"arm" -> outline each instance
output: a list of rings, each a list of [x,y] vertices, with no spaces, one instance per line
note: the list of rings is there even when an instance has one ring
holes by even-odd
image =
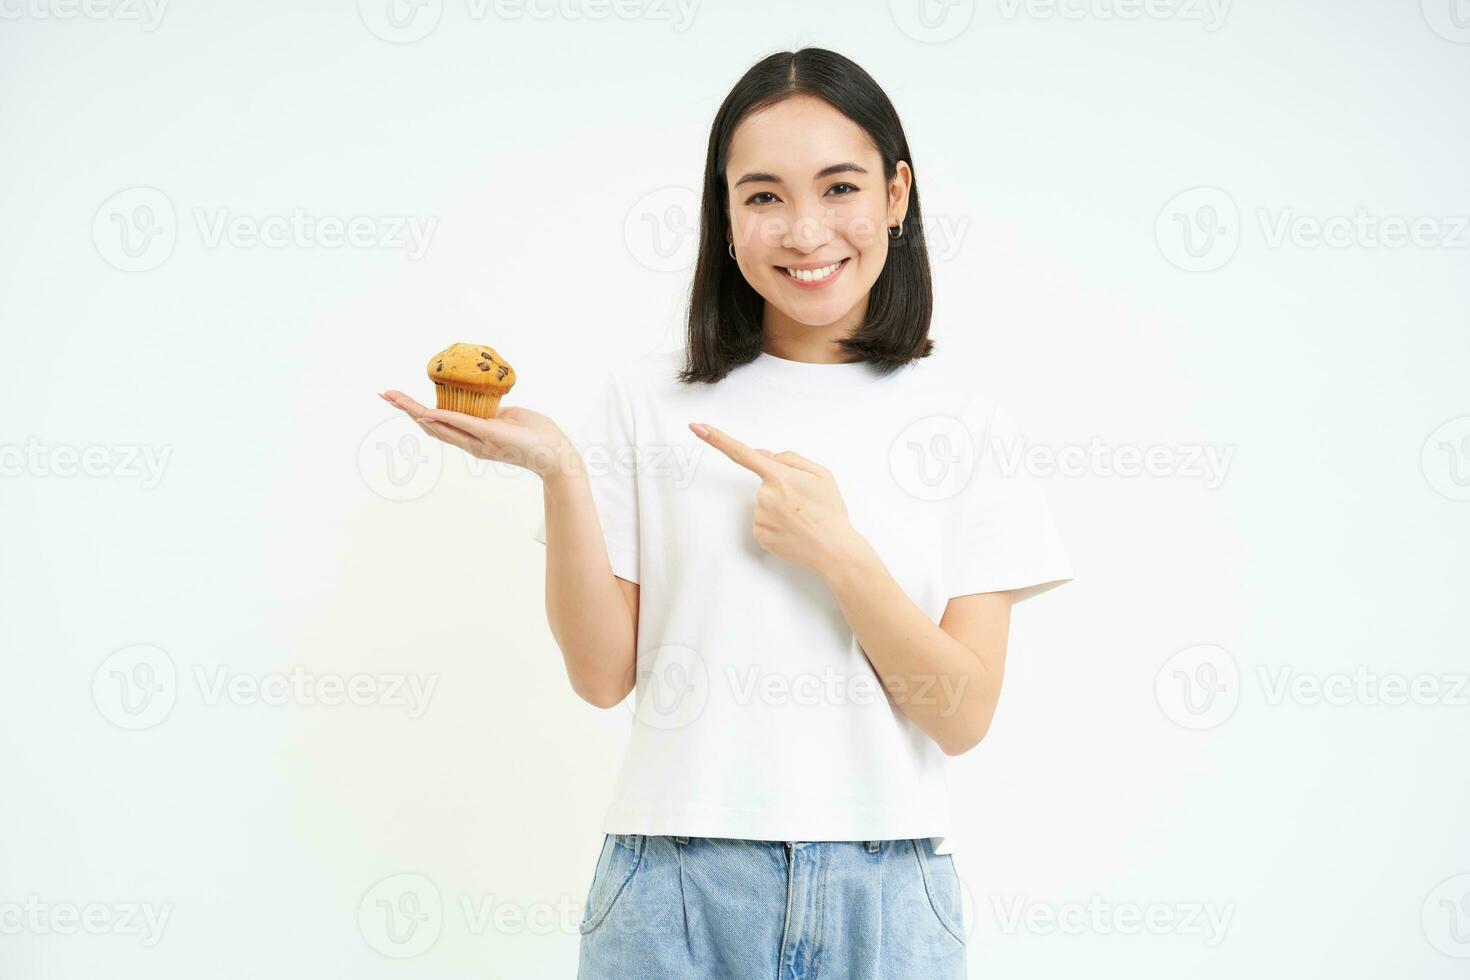
[[[568,447],[561,457],[570,463],[542,475],[546,526],[546,611],[551,632],[563,655],[568,677],[575,692],[589,703],[606,708],[618,705],[634,687],[639,585],[614,576],[586,474],[576,450]]]
[[[817,570],[832,591],[846,619],[896,707],[953,757],[974,748],[987,732],[997,706],[1002,683],[1012,598],[1009,592],[983,593],[952,598],[938,626],[900,588],[867,540],[856,532]]]
[[[522,466],[542,477],[546,519],[547,557],[546,606],[550,629],[562,653],[572,689],[585,700],[602,708],[620,703],[634,685],[639,585],[614,577],[581,454],[549,417],[518,406],[503,407],[494,419],[483,419],[442,409],[429,409],[394,389],[379,396],[410,416],[427,434],[478,458]]]
[[[978,593],[952,599],[938,626],[899,587],[869,542],[852,528],[831,471],[795,453],[755,450],[708,424],[690,424],[696,434],[740,465],[761,476],[751,531],[761,548],[818,573],[831,589],[846,619],[894,704],[949,755],[961,754],[979,743],[988,729],[999,698],[1012,599],[1011,592]]]

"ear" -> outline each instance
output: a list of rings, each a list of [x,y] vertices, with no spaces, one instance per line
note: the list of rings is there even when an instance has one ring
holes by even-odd
[[[888,223],[889,227],[899,224],[906,218],[913,178],[912,171],[906,161],[898,160],[895,175],[889,186],[889,198]]]

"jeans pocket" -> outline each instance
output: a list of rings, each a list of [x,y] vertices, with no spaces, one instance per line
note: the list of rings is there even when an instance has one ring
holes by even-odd
[[[627,888],[642,859],[646,837],[640,834],[605,834],[603,843],[589,889],[584,912],[579,928],[582,934],[590,933],[604,921]]]
[[[932,838],[919,838],[911,841],[931,910],[942,927],[961,945],[965,945],[961,885],[951,854],[934,854]]]

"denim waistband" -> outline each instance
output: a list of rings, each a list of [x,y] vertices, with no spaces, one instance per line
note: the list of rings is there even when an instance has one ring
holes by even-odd
[[[855,841],[785,841],[763,840],[742,840],[741,843],[760,844],[783,844],[795,848],[813,844],[839,844],[850,843],[863,845],[869,853],[875,853],[879,851],[881,842],[877,840]],[[691,836],[677,835],[664,835],[677,844],[689,844]],[[655,836],[657,835],[614,834],[613,836],[626,844],[631,843],[631,839],[641,836]]]

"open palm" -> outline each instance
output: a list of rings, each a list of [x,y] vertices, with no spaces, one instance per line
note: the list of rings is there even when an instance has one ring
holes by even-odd
[[[458,447],[478,458],[520,466],[544,477],[568,460],[568,453],[575,452],[570,441],[552,419],[540,413],[521,407],[503,407],[493,419],[483,419],[467,414],[423,406],[402,392],[391,390],[380,394],[383,399],[406,413],[429,435],[441,441]]]

